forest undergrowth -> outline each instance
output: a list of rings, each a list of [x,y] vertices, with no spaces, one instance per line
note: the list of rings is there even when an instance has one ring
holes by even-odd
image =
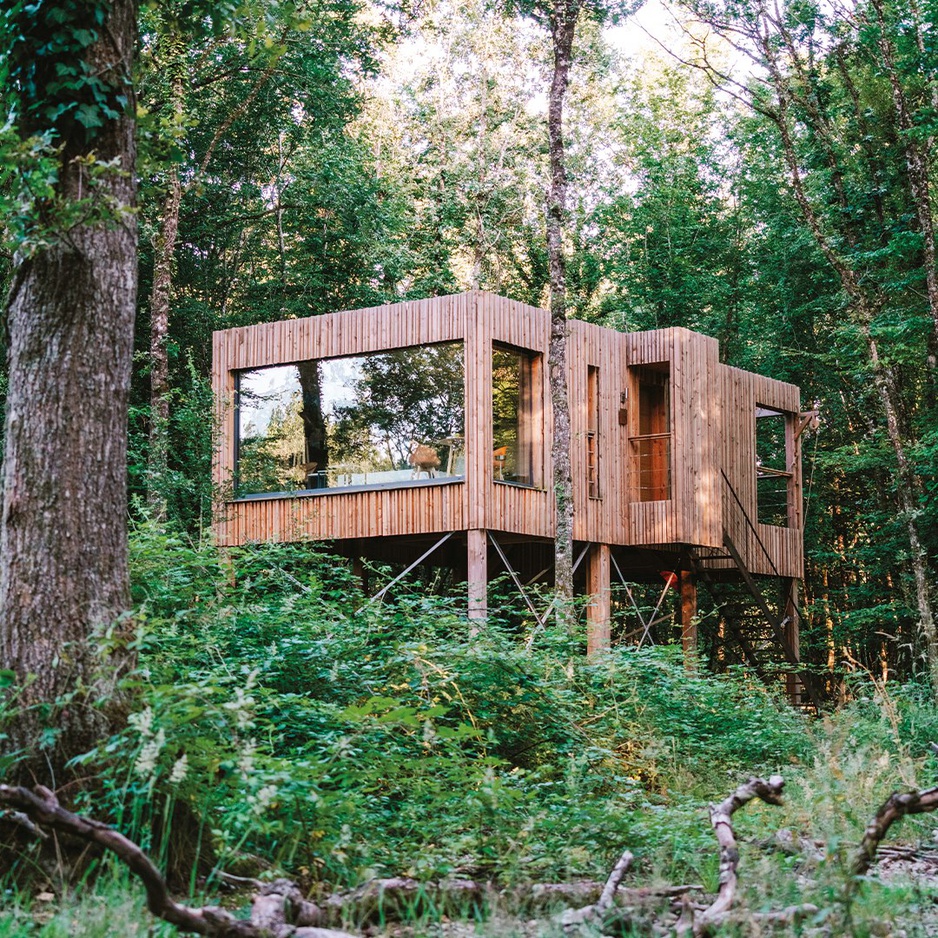
[[[786,783],[784,807],[752,803],[734,819],[742,848],[740,901],[754,911],[812,901],[819,909],[791,934],[935,935],[937,888],[930,878],[874,875],[847,893],[849,859],[875,809],[896,789],[934,785],[938,762],[928,743],[938,739],[938,717],[924,688],[908,683],[889,688],[857,677],[851,703],[818,719],[796,712],[743,670],[720,675],[685,670],[677,647],[618,647],[593,661],[585,658],[583,630],[553,624],[533,635],[507,598],[474,638],[458,602],[422,583],[399,589],[385,603],[368,605],[345,564],[308,545],[256,546],[223,556],[213,547],[143,524],[132,536],[137,616],[100,640],[102,647],[131,631],[138,665],[122,684],[127,711],[122,730],[79,759],[77,811],[112,822],[165,867],[177,894],[239,907],[237,881],[290,876],[315,898],[384,877],[405,876],[430,884],[459,878],[493,885],[485,901],[445,907],[418,893],[402,924],[385,923],[398,934],[560,934],[542,905],[531,905],[529,884],[602,880],[625,847],[637,857],[624,885],[696,883],[710,894],[717,888],[718,856],[706,809],[751,775],[783,774]],[[150,921],[137,883],[103,860],[86,865],[78,880],[27,846],[2,879],[0,938],[172,934],[172,927]],[[938,821],[929,815],[904,821],[896,836],[927,858],[932,855]],[[384,933],[380,912],[370,924],[350,918],[348,928]],[[768,926],[752,923],[725,933],[764,934]]]

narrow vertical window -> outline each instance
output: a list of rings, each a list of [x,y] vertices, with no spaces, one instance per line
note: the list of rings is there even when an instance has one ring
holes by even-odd
[[[599,368],[595,366],[588,366],[587,377],[587,433],[586,437],[587,447],[587,485],[589,498],[597,499],[601,498],[599,483]]]
[[[792,470],[793,438],[793,415],[758,404],[755,411],[756,437],[756,468],[757,520],[762,524],[787,527],[792,523],[794,484],[794,474]]]
[[[667,500],[671,498],[671,434],[670,365],[666,362],[630,368],[632,375],[631,387],[633,396],[630,419],[631,477],[632,500],[640,502]]]
[[[494,346],[492,359],[493,449],[492,456],[494,480],[538,488],[541,483],[541,455],[543,435],[541,396],[540,355],[507,347]]]

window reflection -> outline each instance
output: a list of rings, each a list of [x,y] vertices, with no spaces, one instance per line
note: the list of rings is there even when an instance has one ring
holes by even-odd
[[[495,480],[536,487],[541,485],[540,442],[542,438],[539,371],[540,359],[536,354],[514,349],[496,346],[493,350],[492,370],[493,418],[493,471]]]
[[[338,359],[316,360],[239,372],[237,376],[237,426],[236,497],[285,492],[356,486],[405,485],[436,478],[461,478],[464,474],[464,356],[462,343],[448,343]]]

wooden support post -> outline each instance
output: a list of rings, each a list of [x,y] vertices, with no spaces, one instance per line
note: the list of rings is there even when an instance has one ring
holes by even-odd
[[[606,544],[592,544],[589,549],[588,560],[587,581],[590,598],[587,607],[587,653],[591,655],[597,652],[610,649],[611,640],[611,572],[610,547]]]
[[[697,586],[695,574],[683,565],[679,575],[680,587],[680,613],[682,644],[685,666],[689,670],[695,670],[697,661],[698,636],[697,629]]]
[[[359,588],[365,597],[368,593],[368,575],[362,557],[357,551],[357,542],[356,549],[351,559],[352,576],[357,580]]]
[[[799,580],[791,578],[783,578],[781,582],[781,607],[783,611],[783,617],[787,620],[784,627],[785,637],[794,653],[795,657],[800,661],[800,618],[798,610],[799,598]],[[797,673],[789,673],[786,678],[786,691],[790,700],[793,705],[799,705],[802,701],[803,682]]]
[[[488,543],[486,530],[472,529],[467,532],[467,547],[468,569],[467,579],[468,591],[468,617],[475,623],[480,623],[487,618],[487,563]],[[477,634],[478,628],[474,624],[470,631],[470,635]]]

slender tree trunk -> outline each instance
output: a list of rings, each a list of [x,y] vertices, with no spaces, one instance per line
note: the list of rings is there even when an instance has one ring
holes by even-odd
[[[179,223],[182,190],[176,166],[170,168],[167,193],[164,200],[160,231],[155,246],[155,259],[150,301],[150,423],[148,465],[147,500],[154,518],[163,521],[168,513],[164,485],[168,468],[169,394],[168,334],[173,263]]]
[[[870,296],[850,262],[835,248],[805,187],[789,119],[789,87],[775,61],[769,41],[764,39],[762,49],[778,99],[778,109],[772,117],[779,131],[796,201],[816,243],[838,276],[852,312],[866,344],[875,384],[886,420],[887,434],[896,459],[899,504],[905,523],[910,549],[909,560],[914,581],[920,633],[924,645],[933,692],[938,698],[938,637],[928,575],[928,563],[917,524],[918,504],[922,484],[908,455],[908,443],[902,428],[899,394],[892,369],[881,360],[872,328],[876,313],[886,300],[880,296]]]
[[[928,151],[916,137],[916,130],[907,95],[899,76],[895,47],[889,35],[890,27],[881,0],[874,0],[873,5],[878,21],[878,45],[882,60],[881,65],[888,75],[908,174],[910,191],[915,208],[921,236],[926,292],[932,324],[932,332],[929,344],[929,365],[934,369],[938,353],[938,269],[936,265],[936,248],[930,188],[930,171]]]
[[[572,60],[572,51],[580,0],[557,0],[551,21],[553,56],[553,71],[549,95],[548,118],[549,150],[551,175],[547,211],[547,238],[550,280],[550,317],[549,372],[553,419],[553,442],[552,447],[553,483],[556,502],[555,589],[562,597],[573,597],[573,501],[571,467],[571,425],[566,363],[568,329],[566,295],[566,260],[563,239],[567,213],[566,196],[567,183],[563,137],[563,108]]]
[[[915,583],[915,596],[919,618],[919,627],[925,650],[933,693],[938,699],[938,636],[930,591],[927,558],[916,520],[919,510],[920,483],[908,454],[898,415],[897,394],[893,372],[881,360],[875,338],[871,334],[869,321],[863,320],[861,326],[873,367],[874,380],[882,402],[887,422],[887,433],[897,459],[897,494],[910,545],[910,561]]]
[[[9,374],[0,530],[0,662],[16,672],[23,715],[9,726],[12,747],[28,751],[28,768],[48,782],[70,756],[88,749],[108,727],[97,701],[106,698],[95,629],[113,624],[129,605],[126,523],[126,438],[137,275],[133,120],[132,94],[125,115],[105,123],[88,143],[80,132],[62,139],[58,195],[72,201],[96,191],[115,206],[111,221],[80,224],[61,233],[53,243],[18,261],[8,301]],[[83,53],[88,69],[129,95],[137,11],[134,0],[113,0],[101,38]],[[85,166],[77,159],[94,151],[97,161],[116,160],[119,168],[90,187]],[[34,740],[47,719],[57,733],[55,745],[40,754]],[[45,708],[69,694],[75,694],[59,710]]]

